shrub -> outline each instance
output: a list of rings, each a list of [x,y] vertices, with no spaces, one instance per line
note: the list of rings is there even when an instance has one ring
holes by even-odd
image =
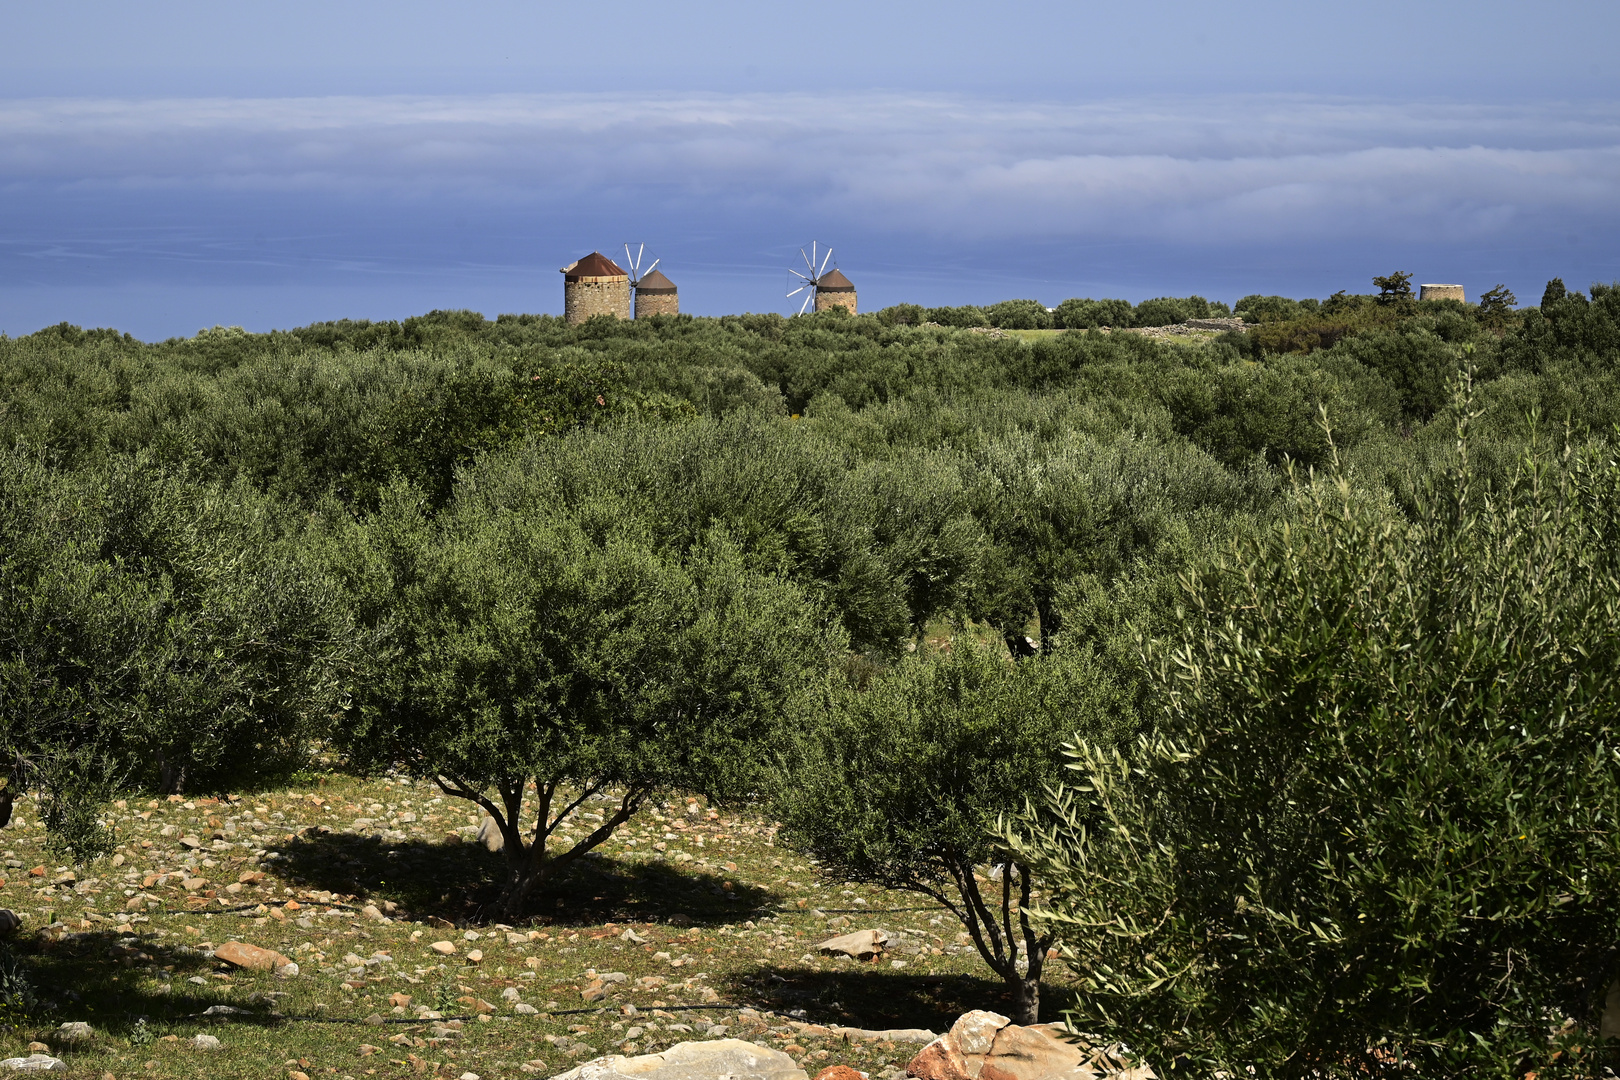
[[[907,326],[917,326],[927,320],[927,310],[918,304],[903,303],[881,309],[874,313],[874,317],[882,324],[886,326],[902,325]]]
[[[969,305],[960,307],[939,307],[927,309],[926,321],[937,323],[941,325],[963,328],[983,326],[989,326],[989,318],[984,308]]]
[[[1250,323],[1264,323],[1285,321],[1303,314],[1301,306],[1297,301],[1281,296],[1266,296],[1251,294],[1240,299],[1234,307],[1235,315]]]
[[[892,670],[868,678],[839,677],[788,746],[771,803],[785,842],[822,860],[821,872],[836,881],[858,881],[923,894],[945,905],[965,925],[981,955],[1009,986],[1018,1023],[1038,1021],[1040,975],[1052,940],[1028,920],[1033,882],[1026,866],[1005,856],[995,837],[999,816],[1017,811],[1026,793],[1056,781],[1060,764],[1057,746],[1065,734],[1078,731],[1105,743],[1130,729],[1134,719],[1112,681],[1087,665],[1048,658],[1013,664],[1002,650],[977,644],[969,635],[957,634],[950,653],[906,657]]]
[[[1129,301],[1116,299],[1095,300],[1080,298],[1071,298],[1058,305],[1053,314],[1055,328],[1063,329],[1094,329],[1104,327],[1127,327],[1132,325],[1133,309]]]
[[[1065,934],[1081,989],[1078,1022],[1155,1047],[1197,1069],[1294,1077],[1411,1070],[1413,1075],[1593,1074],[1599,1015],[1620,957],[1620,758],[1613,751],[1620,734],[1620,466],[1609,453],[1560,457],[1536,448],[1502,490],[1478,491],[1469,461],[1464,402],[1460,455],[1449,474],[1425,489],[1409,518],[1334,475],[1300,481],[1292,516],[1188,581],[1183,630],[1145,645],[1145,661],[1159,688],[1157,730],[1126,751],[1081,739],[1071,749],[1077,778],[1010,840],[1054,895],[1045,915]]]
[[[1037,300],[1022,299],[1002,301],[985,310],[991,326],[1007,329],[1051,329],[1053,325],[1052,314]]]
[[[1133,315],[1133,325],[1142,327],[1171,325],[1182,322],[1189,318],[1188,307],[1184,301],[1166,297],[1146,300],[1136,306]]]

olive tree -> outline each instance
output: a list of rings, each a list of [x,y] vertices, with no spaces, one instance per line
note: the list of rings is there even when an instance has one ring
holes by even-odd
[[[241,484],[223,489],[128,458],[66,474],[23,451],[0,454],[0,749],[9,779],[0,797],[0,819],[18,791],[33,787],[45,796],[44,820],[53,841],[81,858],[96,854],[110,843],[99,824],[101,804],[117,786],[204,790],[236,786],[301,763],[310,743],[341,703],[364,641],[352,634],[333,583],[314,565],[279,506]]]
[[[1015,665],[1002,649],[978,645],[968,636],[957,636],[951,652],[912,656],[871,679],[837,678],[816,703],[782,756],[772,804],[784,842],[816,856],[829,877],[919,893],[941,903],[963,924],[983,959],[1007,984],[1017,1023],[1034,1023],[1038,1019],[1043,965],[1053,942],[1052,927],[1034,925],[1028,915],[1037,883],[1026,860],[1009,854],[996,838],[998,817],[1019,810],[1028,794],[1058,780],[1061,740],[1077,732],[1105,744],[1130,728],[1132,716],[1116,684],[1087,663],[1047,657]]]
[[[1153,731],[1128,748],[1082,737],[1071,746],[1071,781],[1008,835],[1012,850],[1053,888],[1038,925],[1066,935],[1086,1029],[1113,1031],[1205,1070],[1289,1077],[1406,1069],[1422,1075],[1513,1075],[1592,1066],[1606,992],[1620,968],[1620,585],[1620,466],[1608,451],[1577,456],[1531,453],[1516,477],[1494,491],[1479,490],[1464,444],[1453,473],[1429,487],[1407,516],[1335,475],[1301,482],[1292,514],[1187,580],[1181,629],[1146,646],[1145,660],[1158,689]]]
[[[538,498],[488,497],[475,476],[464,480],[450,506],[434,517],[426,514],[421,494],[405,485],[389,488],[375,517],[334,534],[330,553],[347,581],[359,620],[383,639],[374,676],[336,737],[352,762],[363,767],[398,766],[485,810],[501,833],[507,876],[500,907],[508,918],[519,917],[530,897],[608,837],[656,792],[677,787],[725,798],[755,790],[759,764],[790,701],[825,665],[835,642],[798,589],[774,575],[747,569],[736,545],[719,529],[682,551],[655,546],[656,525],[617,512],[612,528],[598,534],[579,523],[586,510]],[[602,822],[572,845],[553,845],[555,833],[588,798],[605,791],[618,801]]]

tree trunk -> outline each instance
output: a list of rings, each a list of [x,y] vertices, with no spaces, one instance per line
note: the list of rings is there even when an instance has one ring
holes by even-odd
[[[526,911],[530,897],[551,877],[549,860],[532,858],[533,850],[525,852],[523,858],[509,862],[510,872],[509,880],[499,902],[505,921],[515,925],[520,922]]]
[[[1013,996],[1012,1019],[1015,1024],[1026,1026],[1039,1023],[1040,999],[1040,978],[1029,978],[1015,974],[1006,979]]]
[[[1010,654],[1014,660],[1022,660],[1037,655],[1037,651],[1030,643],[1026,635],[1020,630],[1015,633],[1005,633],[1004,638]]]
[[[1057,607],[1055,594],[1044,590],[1038,590],[1036,597],[1037,617],[1041,635],[1040,650],[1042,655],[1049,655],[1055,647],[1061,630],[1062,617]]]

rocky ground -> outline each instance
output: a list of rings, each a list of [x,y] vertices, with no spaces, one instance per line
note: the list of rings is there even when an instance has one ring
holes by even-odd
[[[947,914],[923,898],[821,880],[810,861],[776,846],[771,823],[689,800],[642,812],[522,925],[490,924],[477,916],[494,897],[502,862],[475,840],[479,821],[467,804],[399,778],[365,782],[333,774],[303,788],[226,797],[127,800],[116,807],[117,853],[77,869],[46,857],[35,803],[24,799],[0,839],[6,868],[0,902],[23,920],[8,940],[40,1005],[0,1038],[0,1058],[47,1052],[64,1060],[68,1077],[175,1077],[552,1076],[601,1053],[646,1054],[686,1040],[738,1038],[783,1050],[812,1075],[831,1064],[848,1064],[878,1077],[897,1074],[926,1040],[971,1008],[1005,1008],[1000,989]],[[817,953],[817,942],[861,928],[886,930],[888,943],[866,961]],[[584,827],[606,804],[587,804]]]

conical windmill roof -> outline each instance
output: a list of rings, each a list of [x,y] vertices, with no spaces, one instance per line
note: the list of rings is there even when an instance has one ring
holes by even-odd
[[[672,294],[676,292],[676,286],[660,271],[653,269],[641,277],[637,285],[637,292],[657,294]]]
[[[619,278],[628,278],[626,272],[610,259],[596,251],[581,259],[571,266],[564,269],[566,281],[576,281],[584,279]]]
[[[837,291],[854,291],[854,284],[836,268],[834,268],[817,279],[816,286],[818,290]]]

